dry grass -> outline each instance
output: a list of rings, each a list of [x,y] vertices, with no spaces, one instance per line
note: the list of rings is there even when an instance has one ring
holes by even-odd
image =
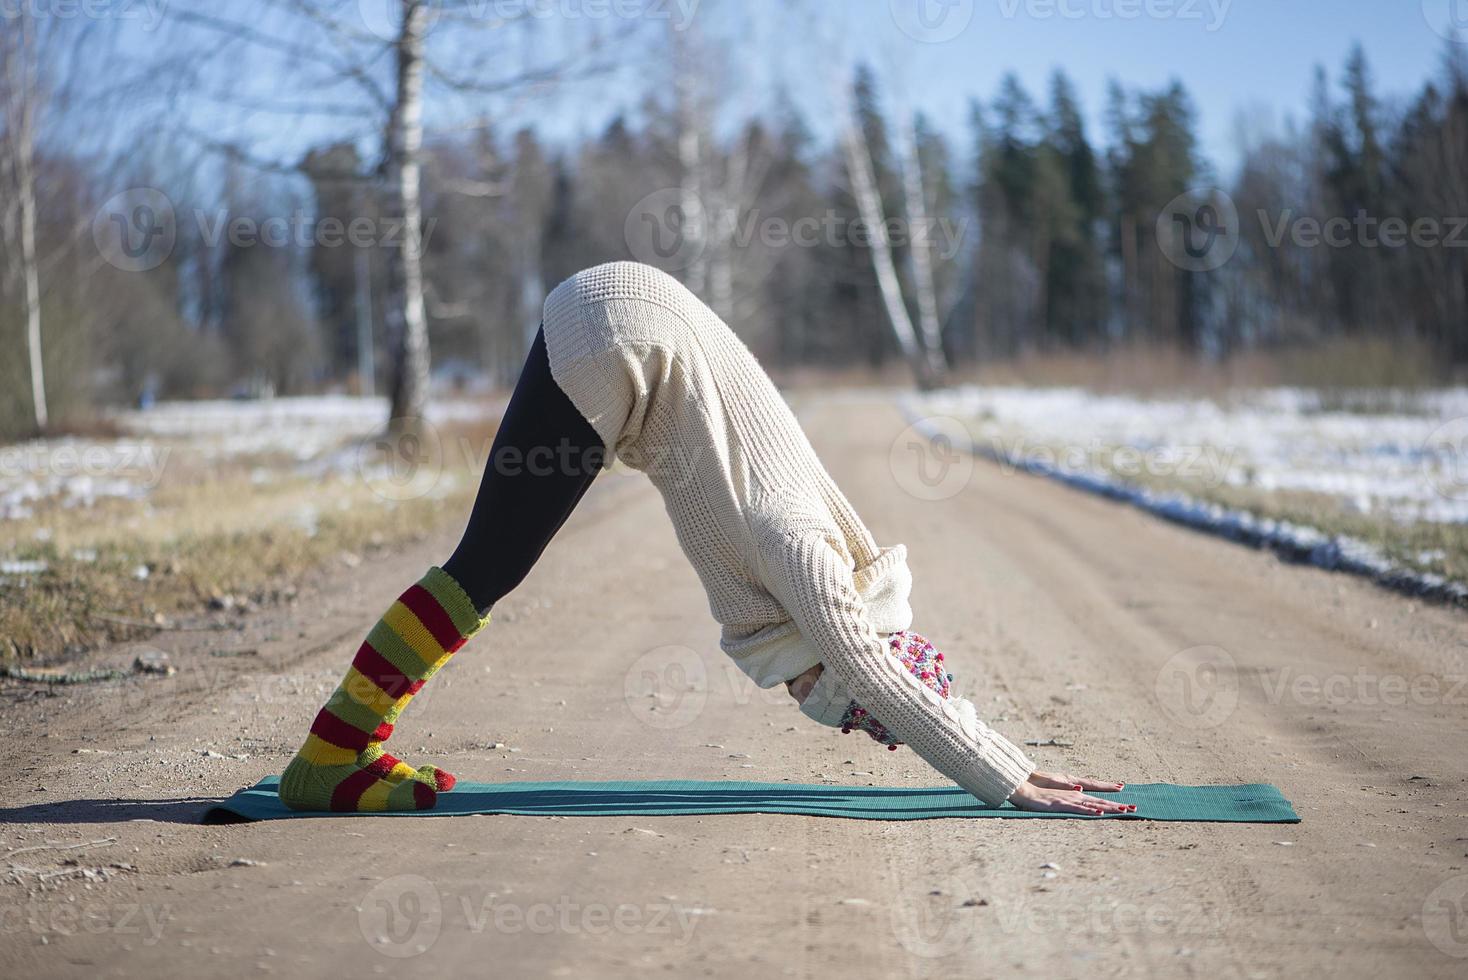
[[[221,467],[174,451],[159,485],[146,501],[104,500],[87,509],[42,508],[31,518],[0,523],[0,557],[46,563],[45,572],[0,576],[0,659],[33,663],[70,661],[104,644],[140,638],[151,631],[138,623],[163,623],[217,607],[267,604],[294,594],[299,582],[330,563],[355,567],[463,518],[478,482],[478,469],[493,436],[493,426],[442,428],[446,448],[442,474],[426,494],[403,500],[388,499],[355,472],[316,479],[300,476],[290,460],[260,456],[232,459]]]
[[[963,367],[956,372],[953,381],[993,385],[1077,387],[1101,393],[1126,393],[1143,396],[1182,393],[1221,398],[1240,388],[1292,386],[1316,389],[1325,394],[1327,403],[1337,396],[1345,409],[1372,411],[1371,392],[1414,390],[1447,383],[1455,380],[1428,348],[1408,342],[1366,339],[1343,339],[1319,344],[1252,352],[1214,361],[1165,346],[1125,346],[1102,352],[1070,352],[1039,354]]]
[[[1400,393],[1468,380],[1454,373],[1427,346],[1405,339],[1341,339],[1252,351],[1213,361],[1171,345],[1121,345],[1106,350],[1033,352],[1011,357],[958,364],[947,379],[950,384],[1035,387],[1075,387],[1100,393],[1124,393],[1143,397],[1183,394],[1224,399],[1238,389],[1283,386],[1311,388],[1322,392],[1324,407],[1355,411],[1382,410],[1382,396],[1395,399],[1384,407],[1400,411]],[[835,387],[911,387],[913,374],[903,362],[895,358],[879,368],[856,365],[834,368],[811,366],[771,371],[783,389],[815,389]]]
[[[1348,536],[1368,543],[1405,567],[1441,575],[1460,583],[1468,583],[1468,525],[1424,522],[1404,523],[1385,515],[1360,513],[1349,509],[1337,499],[1317,494],[1261,490],[1250,488],[1199,485],[1179,480],[1147,481],[1155,488],[1180,490],[1200,499],[1230,507],[1246,510],[1257,515],[1313,527],[1327,534]]]

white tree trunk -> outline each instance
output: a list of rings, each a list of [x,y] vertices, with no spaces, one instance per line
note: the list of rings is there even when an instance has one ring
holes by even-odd
[[[21,260],[23,271],[27,342],[34,417],[38,431],[45,431],[50,421],[45,391],[42,344],[42,317],[36,237],[36,206],[30,134],[26,133],[22,138],[17,176],[19,180]]]
[[[427,406],[430,356],[423,282],[422,258],[423,254],[421,188],[423,132],[423,99],[425,46],[430,10],[427,0],[402,0],[402,24],[396,44],[397,74],[395,101],[389,127],[388,172],[395,210],[403,223],[399,247],[393,255],[394,280],[392,320],[396,321],[398,337],[392,392],[391,418],[413,426],[421,421]]]
[[[929,239],[932,230],[929,225],[919,149],[913,117],[908,116],[903,127],[906,150],[903,170],[905,206],[909,223],[910,257],[919,318],[919,329],[925,354],[925,368],[931,381],[936,382],[946,372],[931,256],[932,243]]]
[[[697,96],[697,87],[691,42],[681,31],[672,31],[675,76],[674,84],[679,180],[681,248],[692,258],[684,274],[684,283],[694,294],[706,299],[709,263],[708,248],[708,228],[711,217],[705,206],[702,178],[704,170],[702,130]]]
[[[33,15],[22,12],[18,16],[14,46],[6,55],[6,87],[9,97],[7,112],[10,130],[7,141],[11,159],[8,169],[13,177],[18,215],[18,260],[23,299],[34,420],[38,431],[43,431],[50,422],[45,389],[43,359],[41,294],[36,232],[37,222],[34,165],[34,117],[37,88]]]
[[[858,120],[853,118],[845,129],[842,139],[853,192],[861,219],[867,229],[874,269],[890,325],[903,352],[913,369],[919,386],[925,388],[931,386],[926,357],[907,310],[893,260],[885,222],[885,216],[876,182],[870,151]]]

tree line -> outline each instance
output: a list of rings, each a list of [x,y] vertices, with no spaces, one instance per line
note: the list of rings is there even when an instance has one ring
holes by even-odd
[[[1060,70],[1037,95],[1010,74],[988,98],[973,100],[967,134],[944,134],[916,107],[896,108],[867,67],[843,82],[831,136],[820,138],[789,96],[736,118],[712,60],[713,40],[670,31],[641,105],[587,139],[549,144],[534,127],[502,133],[487,109],[470,124],[437,133],[422,124],[436,84],[462,98],[491,97],[475,64],[444,67],[422,37],[386,41],[394,68],[372,81],[380,140],[326,139],[300,156],[262,160],[253,149],[183,132],[160,137],[164,150],[140,159],[58,137],[57,128],[98,125],[107,105],[69,94],[66,60],[39,56],[46,37],[10,30],[0,40],[0,336],[0,436],[26,436],[86,415],[96,405],[163,398],[343,390],[392,394],[395,414],[419,414],[432,376],[444,386],[511,382],[533,337],[544,293],[564,276],[593,263],[628,257],[667,267],[722,315],[773,370],[874,368],[905,359],[925,386],[970,363],[1038,354],[1158,346],[1206,359],[1364,338],[1424,346],[1445,366],[1468,361],[1468,210],[1468,76],[1460,48],[1449,46],[1431,79],[1405,103],[1378,94],[1359,47],[1335,75],[1319,70],[1306,119],[1241,129],[1238,174],[1224,183],[1199,148],[1197,111],[1180,81],[1152,91],[1111,84],[1099,133],[1092,133],[1075,84]],[[561,67],[527,70],[504,86],[541,84]]]

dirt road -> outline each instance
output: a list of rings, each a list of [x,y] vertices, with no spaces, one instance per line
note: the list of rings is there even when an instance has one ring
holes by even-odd
[[[1275,782],[1295,804],[1303,824],[1268,826],[1039,821],[881,823],[784,816],[303,820],[229,827],[198,826],[205,802],[281,769],[372,618],[451,543],[446,535],[331,577],[287,608],[253,616],[240,631],[160,634],[180,673],[5,703],[6,763],[0,773],[0,873],[0,976],[476,975],[495,976],[1001,976],[1020,970],[1046,976],[1463,976],[1468,950],[1468,617],[1182,530],[1119,506],[985,464],[925,457],[911,448],[898,412],[876,396],[801,398],[796,407],[829,467],[882,541],[907,543],[916,580],[916,627],[937,640],[981,712],[1012,737],[1073,743],[1032,750],[1040,765],[1141,782]],[[921,784],[936,780],[915,757],[809,724],[783,695],[744,684],[717,649],[717,632],[653,489],[638,477],[604,476],[542,562],[484,635],[431,686],[400,728],[398,751],[476,779],[678,777]]]

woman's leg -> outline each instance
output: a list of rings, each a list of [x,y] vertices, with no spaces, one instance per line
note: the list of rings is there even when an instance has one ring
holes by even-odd
[[[490,607],[520,583],[577,504],[604,463],[605,452],[596,434],[552,379],[542,334],[538,334],[499,428],[466,531],[452,557],[404,593],[368,635],[340,686],[317,716],[307,740],[283,776],[279,795],[289,807],[314,810],[419,810],[433,807],[437,791],[452,787],[454,777],[430,765],[415,770],[382,749],[399,715],[417,692],[487,620]]]
[[[538,333],[496,436],[475,504],[460,544],[442,568],[461,584],[482,614],[523,580],[555,533],[559,530],[604,464],[605,451],[599,438],[551,376],[543,333]]]

